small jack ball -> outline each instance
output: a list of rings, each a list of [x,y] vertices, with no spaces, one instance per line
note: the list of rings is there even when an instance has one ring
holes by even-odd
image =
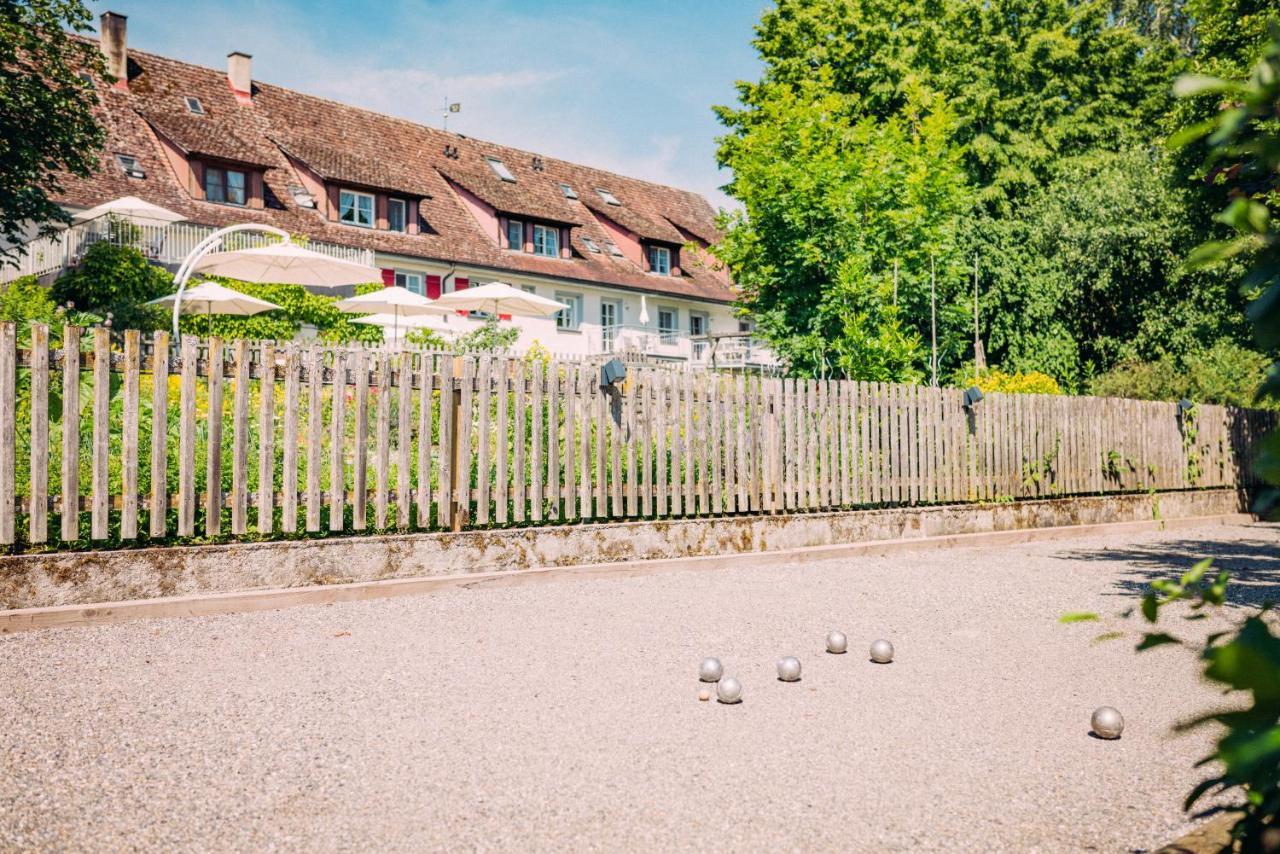
[[[710,701],[711,693],[708,689],[704,688],[699,690],[698,695],[698,700],[702,702]]]
[[[721,662],[716,658],[711,657],[703,659],[699,667],[699,679],[703,682],[717,682],[721,679],[723,672],[723,668]]]
[[[870,657],[873,662],[882,664],[892,662],[894,653],[893,645],[888,641],[883,639],[879,639],[872,643],[870,650]]]
[[[826,641],[826,648],[828,653],[835,654],[844,654],[847,650],[848,642],[845,634],[838,631],[833,631],[828,634]]]
[[[717,698],[720,703],[727,704],[735,704],[741,702],[742,689],[741,685],[737,679],[732,677],[728,677],[720,680],[717,686]]]
[[[788,656],[781,659],[777,662],[778,680],[785,682],[795,682],[800,680],[801,674],[801,666],[800,662],[797,658]]]
[[[1124,728],[1124,719],[1120,712],[1113,707],[1103,706],[1096,709],[1091,716],[1091,726],[1094,733],[1100,738],[1110,740],[1120,738]]]

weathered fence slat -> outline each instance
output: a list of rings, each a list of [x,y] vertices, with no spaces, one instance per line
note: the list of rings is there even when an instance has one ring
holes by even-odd
[[[352,458],[353,473],[352,484],[352,527],[359,532],[367,527],[369,437],[368,439],[369,369],[366,351],[357,350],[348,355],[353,367],[355,386],[353,402],[354,428],[354,446]],[[333,392],[335,399],[340,395],[345,398],[345,383],[335,384]],[[339,443],[345,438],[345,427],[339,418],[335,425],[338,429]],[[381,434],[376,453],[375,466],[380,465],[383,447]],[[381,508],[385,517],[385,490],[379,490],[383,495]]]
[[[236,340],[232,348],[234,361],[233,426],[231,513],[231,534],[236,535],[245,534],[247,527],[248,432],[249,396],[249,349],[247,340]]]
[[[48,538],[49,421],[48,414],[49,386],[49,339],[48,326],[44,324],[33,324],[31,338],[32,344],[30,450],[30,460],[29,539],[34,544],[45,543]]]
[[[189,336],[181,340],[179,444],[179,477],[177,530],[179,536],[189,537],[194,534],[196,499],[196,407],[198,360],[198,340]]]
[[[224,364],[223,343],[219,338],[211,337],[208,344],[208,371],[207,382],[208,396],[206,464],[206,479],[205,526],[206,536],[218,536],[221,530],[221,512],[224,505],[224,495],[222,489],[222,449]]]
[[[274,473],[275,451],[274,435],[275,431],[275,400],[276,354],[274,346],[269,342],[261,345],[260,352],[259,408],[258,431],[258,486],[256,496],[258,532],[265,534],[271,533],[274,526],[274,500],[275,492]],[[296,429],[286,437],[292,439]],[[290,440],[285,444],[294,444]]]
[[[123,380],[121,392],[122,417],[121,432],[121,493],[120,538],[126,540],[136,539],[138,530],[138,455],[140,404],[140,333],[136,330],[128,330],[124,332],[123,353]]]
[[[300,384],[300,354],[296,345],[289,345],[284,354],[284,390],[282,436],[282,474],[281,529],[288,534],[297,531],[298,491],[298,415]]]
[[[109,449],[110,365],[110,330],[105,327],[95,327],[93,338],[93,376],[91,474],[91,538],[95,540],[105,539],[108,535],[108,514],[110,502],[109,483]],[[3,528],[3,508],[0,508],[0,529]],[[4,353],[0,350],[0,359],[5,358]],[[5,476],[0,470],[0,481]],[[12,413],[11,407],[2,407]],[[0,375],[0,384],[5,381]],[[12,500],[8,504],[11,512]],[[4,369],[0,363],[0,373]]]

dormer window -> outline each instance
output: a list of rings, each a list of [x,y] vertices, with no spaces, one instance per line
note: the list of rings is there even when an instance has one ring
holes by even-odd
[[[578,199],[579,197],[575,190],[569,185],[561,182],[560,187],[565,198],[570,199]]]
[[[559,257],[559,228],[550,227],[536,224],[533,227],[533,248],[534,254],[550,257]]]
[[[128,177],[141,179],[145,177],[145,172],[141,167],[138,161],[134,156],[125,154],[115,154],[116,160],[122,170]]]
[[[506,225],[507,244],[509,249],[520,251],[524,251],[524,222],[514,219],[508,219]]]
[[[201,102],[197,97],[191,96],[186,96],[184,100],[187,108],[189,112],[195,115],[206,115]]]
[[[343,223],[365,228],[375,228],[375,204],[373,195],[349,190],[341,190],[339,194],[339,220]]]
[[[609,190],[598,188],[596,191],[607,204],[617,206],[621,206],[621,203]]]
[[[387,204],[387,215],[388,229],[392,231],[403,232],[407,231],[407,204],[405,200],[396,198],[389,198]]]
[[[242,206],[246,205],[246,174],[242,171],[209,166],[205,168],[204,181],[205,197],[207,201],[223,204]]]
[[[671,253],[669,248],[657,246],[649,246],[648,249],[649,272],[660,275],[670,275],[671,267]]]
[[[515,183],[516,179],[515,177],[501,160],[489,156],[486,160],[490,168],[498,178],[506,182]]]

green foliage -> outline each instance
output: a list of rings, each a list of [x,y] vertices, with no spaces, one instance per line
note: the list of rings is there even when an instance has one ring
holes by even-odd
[[[443,348],[447,343],[444,338],[434,331],[429,329],[421,328],[417,328],[407,332],[405,339],[409,344],[429,348]]]
[[[0,259],[18,257],[21,250],[10,245],[20,243],[30,223],[39,223],[43,233],[52,233],[54,224],[70,222],[68,215],[49,198],[63,191],[56,173],[61,170],[86,178],[97,167],[106,134],[92,115],[97,99],[92,87],[77,75],[83,70],[100,77],[106,75],[103,56],[95,43],[74,38],[69,33],[90,30],[91,15],[80,0],[12,0],[0,4]]]
[[[915,318],[928,303],[929,264],[931,253],[943,269],[958,263],[955,238],[959,217],[969,204],[959,164],[960,151],[950,142],[954,120],[943,98],[921,86],[912,87],[900,111],[883,121],[865,115],[856,98],[830,92],[831,78],[820,73],[815,80],[793,86],[765,85],[757,89],[749,120],[721,107],[721,117],[740,131],[721,140],[720,160],[735,172],[728,190],[744,202],[745,212],[724,217],[725,240],[714,251],[732,272],[760,332],[789,363],[793,371],[807,375],[840,374],[867,379],[906,380],[918,378],[923,352],[919,327],[903,323],[904,312]],[[898,261],[897,300],[893,271]]]
[[[53,297],[58,303],[71,304],[76,310],[87,311],[104,318],[110,316],[116,329],[140,329],[146,331],[166,327],[166,311],[162,308],[143,305],[148,301],[165,295],[173,290],[173,276],[163,269],[153,264],[135,247],[100,241],[90,246],[77,268],[59,278],[53,287]]]
[[[504,352],[514,345],[519,336],[519,329],[513,325],[503,326],[496,317],[489,316],[482,326],[459,337],[455,342],[455,349],[459,352]]]
[[[887,365],[891,379],[922,374],[929,351],[911,342],[930,337],[929,258],[937,257],[939,357],[944,375],[972,353],[972,268],[976,255],[980,272],[981,333],[989,360],[1015,371],[1043,371],[1073,392],[1119,362],[1183,355],[1222,339],[1247,340],[1242,298],[1230,289],[1231,276],[1186,269],[1181,259],[1215,227],[1191,181],[1186,156],[1172,153],[1162,143],[1175,122],[1170,83],[1184,69],[1230,68],[1259,43],[1262,0],[1158,0],[1154,3],[1051,0],[781,0],[757,25],[755,44],[764,64],[761,80],[738,85],[738,105],[716,109],[728,132],[720,141],[719,160],[734,171],[726,190],[743,203],[744,213],[726,218],[727,237],[716,250],[743,289],[742,304],[758,319],[758,327],[796,372],[861,371],[863,362]],[[898,261],[899,299],[891,298],[894,261]]]
[[[54,325],[60,320],[60,313],[49,289],[39,284],[34,276],[17,278],[0,292],[0,321],[15,322],[20,329],[33,322]]]
[[[336,298],[312,293],[300,285],[250,283],[227,279],[213,279],[226,287],[278,305],[282,308],[247,317],[223,315],[203,316],[193,314],[180,317],[179,327],[182,332],[202,336],[213,334],[226,340],[237,339],[291,341],[302,329],[303,325],[314,327],[320,340],[332,343],[360,342],[377,343],[382,341],[382,331],[379,327],[351,322],[354,316],[336,308]],[[356,287],[357,295],[379,289],[383,286],[375,283]]]
[[[1017,372],[1007,372],[995,367],[978,372],[976,377],[971,363],[956,371],[951,380],[951,385],[968,387],[975,385],[984,392],[1059,395],[1063,393],[1059,384],[1051,377],[1041,372],[1033,371],[1025,373]]]
[[[1197,402],[1243,407],[1256,405],[1256,396],[1269,360],[1266,356],[1243,347],[1230,340],[1221,340],[1209,348],[1186,353],[1180,358],[1167,354],[1150,361],[1127,361],[1096,377],[1089,383],[1089,392],[1096,396],[1172,401],[1184,398]]]

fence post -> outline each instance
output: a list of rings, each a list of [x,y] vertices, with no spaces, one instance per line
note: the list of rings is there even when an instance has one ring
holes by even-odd
[[[463,375],[463,358],[454,356],[453,361],[453,369],[449,384],[452,415],[448,454],[450,465],[451,488],[450,492],[449,523],[451,532],[460,532],[464,526],[466,502],[462,493],[469,485],[469,465],[465,472],[459,435],[462,431],[461,427],[462,409],[462,390],[456,379]]]

